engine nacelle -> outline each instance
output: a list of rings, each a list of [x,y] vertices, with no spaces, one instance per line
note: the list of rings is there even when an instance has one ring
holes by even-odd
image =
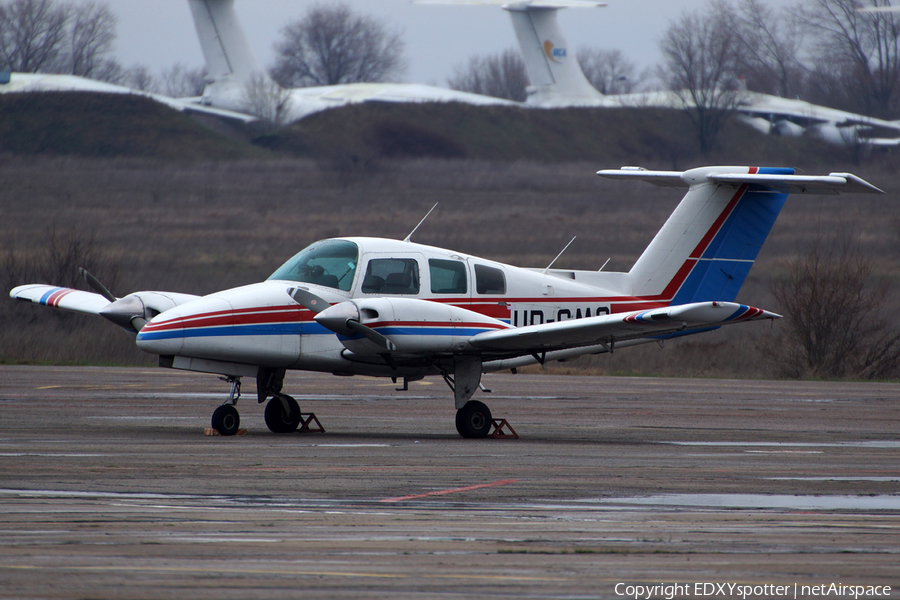
[[[842,146],[853,146],[859,142],[859,134],[856,126],[851,126],[839,127],[830,123],[823,123],[810,128],[809,131],[810,135],[818,138],[830,144]]]
[[[511,327],[507,323],[472,311],[447,304],[420,299],[381,297],[368,299],[355,299],[332,306],[316,315],[315,320],[320,324],[335,332],[343,345],[354,354],[361,355],[381,354],[386,352],[397,353],[457,353],[475,349],[469,343],[470,338],[480,333]],[[364,328],[372,330],[389,341],[388,348],[367,336]],[[347,321],[354,321],[365,327],[354,329]]]
[[[798,137],[804,134],[806,128],[786,119],[782,119],[774,122],[772,128],[774,134],[786,137]]]
[[[139,332],[147,322],[157,315],[184,303],[197,299],[199,297],[193,295],[163,292],[146,291],[133,293],[117,300],[98,312],[101,316],[120,326],[133,332]]]

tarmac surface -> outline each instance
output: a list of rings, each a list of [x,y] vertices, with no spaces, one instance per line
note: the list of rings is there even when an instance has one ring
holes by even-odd
[[[440,379],[416,382],[404,393],[389,381],[289,373],[284,388],[321,421],[326,433],[270,434],[252,394],[238,403],[247,436],[205,437],[211,413],[229,390],[216,376],[147,369],[2,366],[0,372],[0,598],[128,599],[159,598],[728,598],[900,597],[900,384],[777,382],[494,374],[484,379],[494,393],[476,395],[516,429],[520,439],[465,440],[456,435],[452,394]],[[680,588],[636,588],[677,584]]]

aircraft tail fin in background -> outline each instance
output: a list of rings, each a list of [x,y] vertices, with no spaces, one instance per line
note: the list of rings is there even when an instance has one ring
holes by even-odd
[[[609,178],[642,180],[656,185],[688,188],[686,195],[629,272],[633,295],[665,304],[677,305],[702,301],[733,301],[747,276],[789,193],[837,194],[842,193],[884,193],[877,188],[850,173],[833,173],[827,176],[795,176],[793,168],[705,167],[682,172],[649,171],[633,166],[618,170],[601,171],[597,174]]]
[[[419,4],[501,5],[510,15],[531,84],[528,89],[527,103],[547,107],[557,106],[593,105],[601,103],[603,96],[589,82],[578,64],[574,49],[569,47],[558,25],[557,13],[560,8],[585,8],[606,6],[604,2],[588,0],[413,0]]]
[[[528,103],[543,106],[552,106],[558,104],[569,106],[579,103],[589,105],[598,103],[603,96],[588,81],[578,63],[574,49],[569,47],[558,25],[557,9],[566,3],[530,4],[510,4],[503,7],[509,12],[525,63],[531,85],[528,89]]]
[[[252,75],[259,70],[234,9],[234,0],[188,0],[206,63],[209,77],[215,82],[229,80],[239,83],[248,83]]]

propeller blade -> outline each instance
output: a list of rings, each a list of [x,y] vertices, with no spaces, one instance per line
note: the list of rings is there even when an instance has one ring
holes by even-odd
[[[371,328],[353,320],[347,320],[346,326],[355,331],[361,334],[374,343],[389,351],[393,351],[396,350],[396,345],[383,335]]]
[[[358,307],[351,301],[336,304],[317,314],[314,318],[317,323],[338,334],[349,337],[357,333],[384,349],[390,351],[396,350],[396,346],[388,338],[371,328],[359,322],[360,317]]]
[[[112,303],[116,302],[117,298],[90,273],[83,268],[79,268],[80,273],[92,289],[101,295]]]
[[[330,303],[322,298],[314,294],[305,288],[292,288],[288,290],[288,294],[303,307],[317,314],[330,307]]]

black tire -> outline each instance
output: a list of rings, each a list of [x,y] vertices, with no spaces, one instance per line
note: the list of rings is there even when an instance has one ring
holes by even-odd
[[[484,403],[477,401],[469,401],[462,408],[457,411],[456,418],[456,426],[460,435],[465,438],[486,438],[489,434],[493,423],[490,410]]]
[[[211,423],[212,428],[219,432],[223,436],[232,436],[237,433],[240,425],[240,418],[237,409],[232,405],[220,405],[214,412],[212,416]]]
[[[277,397],[271,399],[267,404],[265,408],[265,421],[268,428],[275,433],[290,433],[296,431],[299,425],[301,419],[300,408],[296,400],[289,396],[284,396],[290,408],[290,413],[286,413],[281,399]]]

